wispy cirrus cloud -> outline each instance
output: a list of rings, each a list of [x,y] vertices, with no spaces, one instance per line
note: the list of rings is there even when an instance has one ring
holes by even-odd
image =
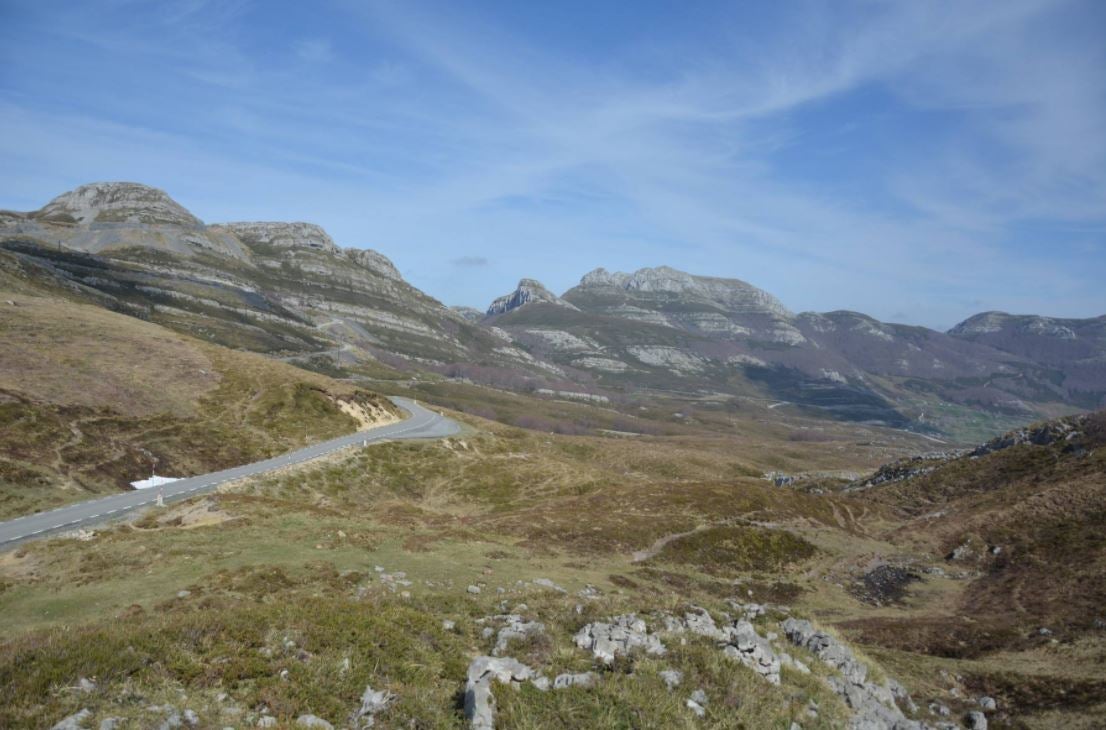
[[[523,275],[563,290],[592,267],[625,268],[666,263],[698,272],[741,277],[778,294],[794,309],[850,308],[942,326],[968,315],[971,300],[1006,309],[1085,315],[1105,311],[1103,241],[1106,229],[1106,56],[1106,10],[1096,3],[1061,0],[1007,0],[1002,2],[701,4],[677,13],[660,8],[578,8],[568,4],[543,14],[521,7],[492,14],[445,4],[344,2],[303,8],[292,4],[97,4],[65,14],[27,7],[0,34],[0,158],[11,173],[0,184],[0,206],[44,199],[79,181],[122,176],[153,181],[184,199],[204,218],[293,217],[318,220],[345,244],[374,246],[393,257],[416,284],[448,302],[482,303]],[[495,264],[458,263],[495,250]],[[63,102],[39,90],[70,88]]]

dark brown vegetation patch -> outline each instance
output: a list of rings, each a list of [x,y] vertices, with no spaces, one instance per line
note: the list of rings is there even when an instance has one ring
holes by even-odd
[[[814,556],[817,550],[812,544],[803,538],[785,530],[745,526],[722,526],[699,531],[670,541],[653,560],[691,565],[709,574],[726,575],[742,572],[778,572]]]

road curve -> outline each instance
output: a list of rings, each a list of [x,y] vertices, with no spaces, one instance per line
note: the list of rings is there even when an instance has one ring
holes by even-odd
[[[158,488],[130,491],[65,506],[46,512],[29,515],[0,523],[0,549],[9,548],[19,543],[116,519],[127,513],[156,501],[158,490],[162,492],[164,502],[168,503],[213,490],[223,483],[311,460],[344,448],[387,440],[436,439],[456,434],[461,429],[455,422],[406,398],[393,397],[393,402],[410,414],[406,420],[361,431],[309,446],[280,456],[203,475],[181,479]]]

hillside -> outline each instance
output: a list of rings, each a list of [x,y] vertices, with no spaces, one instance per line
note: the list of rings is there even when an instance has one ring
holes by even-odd
[[[509,334],[522,348],[571,372],[585,372],[599,387],[627,391],[643,386],[660,391],[722,392],[745,397],[771,398],[782,407],[837,420],[872,422],[945,435],[962,442],[975,440],[1043,415],[1055,415],[1101,404],[1106,396],[1106,376],[1092,319],[1073,336],[1081,343],[1047,359],[1038,355],[1042,348],[1003,346],[985,340],[913,326],[883,323],[857,312],[792,313],[772,295],[740,280],[690,275],[665,266],[626,274],[599,269],[586,275],[559,300],[573,308],[553,307],[550,297],[502,297],[514,305],[490,309],[487,323]]]
[[[983,646],[942,644],[962,637],[936,625],[900,634],[904,641],[935,642],[931,649],[970,655],[981,650],[1014,649],[1040,644],[1046,635],[1070,641],[1103,630],[1102,604],[1106,601],[1106,536],[1102,531],[1106,503],[1106,410],[1094,413],[1035,425],[1000,437],[958,457],[932,462],[914,475],[900,470],[902,479],[867,489],[866,497],[900,510],[909,520],[894,532],[894,541],[945,556],[953,568],[970,571],[974,577],[954,610],[974,618],[970,637]]]
[[[258,356],[203,342],[152,323],[72,300],[37,286],[34,277],[24,277],[15,258],[0,252],[0,415],[0,515],[5,517],[47,508],[100,493],[129,487],[128,482],[147,477],[153,467],[162,475],[186,476],[244,463],[357,429],[360,422],[346,411],[373,422],[398,417],[392,403],[369,391]]]
[[[440,367],[456,361],[517,366],[526,353],[519,353],[405,282],[387,258],[372,250],[338,247],[320,227],[308,223],[259,222],[206,225],[162,191],[133,183],[94,183],[60,196],[38,211],[27,213],[0,212],[0,246],[20,259],[27,269],[99,304],[223,345],[284,356],[323,354],[323,358],[345,356],[377,371],[385,369],[378,357],[403,366]]]
[[[795,443],[786,451],[774,435],[605,437],[541,434],[453,413],[467,425],[464,434],[439,442],[386,444],[238,484],[76,540],[31,543],[0,560],[2,722],[42,727],[86,709],[95,722],[114,716],[142,726],[191,712],[200,724],[290,725],[310,714],[337,726],[363,710],[385,726],[472,727],[461,699],[483,654],[516,671],[518,692],[491,682],[496,727],[790,727],[981,727],[1094,727],[1106,714],[1106,689],[1094,671],[1104,655],[1100,624],[1085,620],[1101,602],[1101,546],[1090,537],[1102,495],[1102,414],[1045,430],[1063,435],[1049,443],[1029,430],[981,448],[979,457],[945,455],[935,471],[903,481],[838,492],[842,479],[810,475],[782,488],[759,476],[769,457],[784,471],[873,458],[859,442],[845,452],[821,442]],[[630,648],[592,643],[613,621]],[[1002,551],[956,551],[968,535]],[[558,683],[545,689],[528,681],[543,676]],[[1039,524],[1013,530],[1029,514]]]
[[[36,212],[0,214],[0,245],[42,286],[221,345],[268,354],[330,375],[403,381],[412,377],[444,378],[523,393],[549,392],[601,397],[628,415],[660,398],[728,399],[747,408],[772,408],[769,418],[811,417],[834,421],[883,424],[961,443],[974,442],[1032,420],[1101,406],[1106,398],[1106,371],[1099,320],[1053,320],[984,313],[947,332],[881,322],[856,312],[794,313],[773,295],[741,280],[691,275],[665,266],[624,273],[596,269],[561,297],[530,278],[491,304],[483,316],[469,308],[449,308],[407,283],[387,257],[368,249],[340,247],[320,226],[301,222],[205,223],[162,191],[135,183],[94,183],[61,195]]]

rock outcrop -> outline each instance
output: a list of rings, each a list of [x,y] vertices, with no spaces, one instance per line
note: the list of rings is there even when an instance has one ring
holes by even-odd
[[[827,678],[827,682],[833,691],[841,697],[852,711],[849,727],[853,730],[922,730],[926,725],[906,717],[896,702],[896,695],[902,696],[904,702],[909,702],[909,697],[898,683],[888,680],[881,684],[868,680],[868,668],[855,657],[849,648],[825,632],[816,630],[809,621],[789,618],[781,622],[781,628],[791,642],[810,651],[837,674]]]
[[[361,698],[360,706],[352,718],[355,724],[359,724],[363,728],[372,727],[375,723],[375,716],[386,709],[396,700],[396,694],[386,690],[375,690],[370,686],[366,686]]]
[[[741,280],[692,275],[666,266],[661,266],[654,268],[642,268],[632,273],[610,272],[602,268],[596,269],[583,276],[578,289],[618,289],[630,292],[671,294],[701,299],[717,303],[722,308],[732,313],[765,314],[790,317],[791,313],[776,297]]]
[[[609,665],[618,656],[627,654],[634,651],[640,651],[654,655],[663,655],[668,651],[657,635],[649,632],[646,622],[633,614],[614,617],[610,622],[596,622],[587,624],[574,637],[575,644],[580,648],[591,652],[595,658]]]
[[[299,248],[338,253],[339,248],[323,228],[315,224],[300,222],[234,222],[220,224],[216,227],[230,232],[246,243],[253,246],[270,246],[275,248],[294,249]]]
[[[158,225],[170,225],[197,228],[203,226],[202,222],[162,190],[142,184],[127,182],[98,182],[84,185],[56,197],[42,208],[27,216],[36,220],[49,223],[88,225],[96,223],[140,223]]]
[[[722,649],[726,655],[737,660],[754,671],[772,684],[780,684],[781,661],[768,640],[760,636],[751,623],[742,619],[735,623],[729,637],[729,643]]]
[[[774,650],[768,640],[760,636],[751,622],[745,618],[725,622],[722,626],[718,626],[708,611],[700,609],[685,613],[683,619],[669,616],[665,618],[666,630],[675,633],[686,631],[710,639],[718,644],[724,654],[748,667],[772,684],[780,684],[781,658]]]
[[[85,185],[56,197],[39,210],[24,214],[7,212],[0,216],[0,234],[14,234],[40,240],[51,245],[95,254],[130,249],[150,249],[188,257],[201,253],[209,253],[236,259],[249,258],[246,249],[236,237],[225,232],[211,229],[162,190],[137,183],[123,182],[98,182]]]
[[[532,669],[512,658],[481,656],[473,660],[468,669],[464,700],[464,713],[474,730],[494,730],[495,700],[491,687],[493,682],[518,685],[528,680],[534,679],[536,675]]]
[[[486,314],[490,316],[502,315],[533,303],[547,303],[574,309],[573,306],[551,292],[539,282],[533,279],[521,279],[514,291],[509,294],[496,298],[488,308]]]

